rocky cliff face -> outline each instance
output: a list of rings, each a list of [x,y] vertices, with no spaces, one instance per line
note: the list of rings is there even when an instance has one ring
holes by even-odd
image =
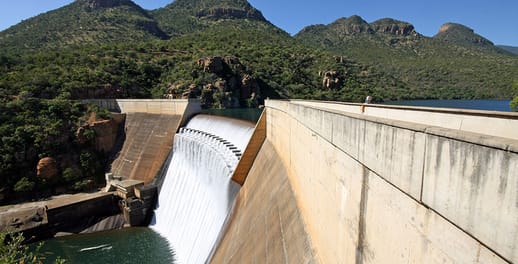
[[[208,9],[200,11],[195,15],[199,18],[203,18],[215,20],[222,19],[244,19],[261,20],[265,20],[261,12],[255,9],[246,10],[242,9],[228,8],[215,8],[211,9]]]
[[[415,36],[419,34],[415,30],[414,26],[412,24],[388,18],[384,19],[378,20],[370,24],[371,28],[376,32],[380,33],[396,35],[397,36]]]
[[[414,27],[412,24],[388,18],[378,20],[369,24],[359,16],[352,16],[348,18],[341,18],[328,25],[320,25],[310,26],[304,29],[295,36],[299,38],[314,38],[318,36],[325,36],[326,39],[332,42],[340,42],[346,39],[350,39],[358,37],[367,37],[376,35],[389,40],[397,40],[418,37],[421,35],[416,32]]]
[[[83,126],[79,127],[76,133],[77,140],[82,144],[93,144],[95,150],[106,153],[110,153],[113,149],[115,145],[119,134],[119,130],[122,126],[125,120],[125,114],[112,114],[112,116],[110,119],[102,120],[96,120],[93,118],[85,124]]]
[[[217,107],[232,108],[250,106],[256,106],[260,104],[261,96],[261,91],[259,83],[240,61],[234,57],[222,57],[216,56],[212,57],[201,58],[197,61],[196,68],[192,71],[193,78],[198,79],[197,83],[190,83],[185,90],[180,84],[171,84],[164,95],[164,98],[200,98],[204,107]]]
[[[76,2],[81,3],[92,9],[104,8],[108,8],[113,7],[124,5],[135,5],[132,1],[128,0],[76,0]]]
[[[342,18],[335,21],[331,26],[336,28],[337,33],[342,34],[348,35],[352,35],[362,33],[373,33],[373,31],[369,24],[359,16],[351,16],[353,17],[346,18]]]

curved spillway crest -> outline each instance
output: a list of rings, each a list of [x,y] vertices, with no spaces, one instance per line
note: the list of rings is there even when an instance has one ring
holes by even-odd
[[[253,132],[253,126],[226,118],[198,115],[176,134],[172,157],[160,193],[158,205],[151,227],[167,238],[174,248],[177,263],[204,263],[209,260],[212,251],[216,244],[221,231],[233,205],[240,186],[231,180],[232,174]]]

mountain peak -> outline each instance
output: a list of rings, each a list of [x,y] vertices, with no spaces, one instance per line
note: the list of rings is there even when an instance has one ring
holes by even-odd
[[[124,5],[137,5],[130,0],[76,0],[76,3],[82,4],[92,9],[107,8],[119,6]]]
[[[387,33],[395,35],[402,36],[416,35],[418,34],[415,30],[414,26],[411,24],[406,22],[400,21],[390,18],[384,18],[376,21],[370,24],[374,31],[381,33]]]
[[[151,39],[164,39],[168,37],[158,26],[149,13],[130,0],[75,0],[73,3],[28,19],[0,33],[0,49],[25,50],[38,50],[44,48],[58,49],[65,46],[89,44],[94,44],[116,43],[128,41],[143,41]]]
[[[337,20],[330,25],[331,28],[335,28],[340,34],[351,35],[357,34],[360,33],[369,32],[369,34],[372,30],[367,22],[357,15],[356,15],[346,18],[341,18]]]
[[[266,21],[266,20],[260,11],[251,6],[249,2],[245,0],[177,0],[167,6],[166,8],[176,10],[181,10],[197,17],[214,20],[225,19],[249,19],[253,20]]]
[[[269,23],[264,17],[260,11],[256,9],[246,0],[176,0],[162,8],[152,11],[152,15],[159,24],[163,30],[171,36],[177,36],[209,28],[217,24],[213,21],[228,20],[248,20],[254,22],[264,22]]]
[[[493,43],[487,39],[475,33],[473,29],[463,25],[455,23],[446,23],[441,26],[438,33],[433,38],[438,39],[445,41],[452,42],[458,44],[465,45],[488,46],[493,46]]]

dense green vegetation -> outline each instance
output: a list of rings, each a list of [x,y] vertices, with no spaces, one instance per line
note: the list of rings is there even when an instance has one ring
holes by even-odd
[[[102,1],[96,6],[96,1],[88,0],[78,0],[64,7],[46,13],[24,21],[0,33],[0,50],[18,52],[37,51],[43,49],[50,49],[59,50],[64,46],[81,46],[85,44],[96,44],[130,42],[154,39],[164,39],[168,36],[159,28],[156,21],[143,9],[129,0],[120,0]]]
[[[66,99],[58,97],[50,100],[33,97],[29,92],[22,92],[17,97],[0,99],[0,138],[1,142],[0,155],[0,204],[7,202],[40,198],[58,193],[87,190],[93,188],[99,184],[103,184],[104,174],[107,158],[105,154],[94,147],[95,133],[91,130],[86,133],[88,140],[84,142],[79,142],[76,136],[76,132],[80,125],[86,122],[91,112],[100,110],[94,109],[88,109],[85,105]],[[41,158],[51,157],[56,160],[56,177],[50,178],[37,177],[36,166]]]

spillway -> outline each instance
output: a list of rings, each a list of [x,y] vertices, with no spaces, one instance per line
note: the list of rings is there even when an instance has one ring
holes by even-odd
[[[158,204],[152,221],[151,227],[167,238],[174,248],[176,263],[204,263],[209,259],[227,218],[231,211],[240,186],[231,180],[232,175],[247,144],[253,132],[252,124],[231,119],[204,115],[199,115],[192,118],[186,127],[180,129],[176,135],[171,159],[160,191]]]

